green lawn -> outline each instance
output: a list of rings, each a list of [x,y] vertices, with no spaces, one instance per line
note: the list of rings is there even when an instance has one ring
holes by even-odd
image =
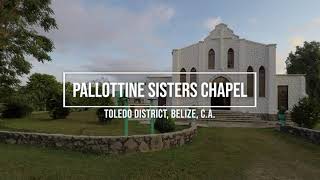
[[[114,155],[104,156],[44,148],[19,145],[10,145],[0,144],[0,179],[105,179],[253,179],[301,179],[316,180],[320,179],[320,146],[312,144],[301,139],[288,135],[279,133],[273,129],[220,128],[201,128],[193,143],[175,149],[158,152],[127,154],[129,155],[118,156]]]
[[[83,112],[73,112],[65,119],[52,120],[46,112],[40,112],[34,113],[30,116],[22,119],[6,119],[0,122],[0,129],[4,130],[25,131],[39,132],[56,133],[68,134],[81,135],[123,135],[123,120],[114,120],[109,124],[100,124],[96,118],[95,111],[85,111]],[[135,121],[129,121],[129,134],[148,134],[150,130],[148,125],[143,125]]]

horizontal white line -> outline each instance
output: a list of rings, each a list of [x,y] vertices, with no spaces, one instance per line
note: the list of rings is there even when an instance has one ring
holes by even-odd
[[[82,75],[89,74],[117,74],[121,75],[130,74],[163,74],[254,74],[257,72],[63,72],[63,74],[81,74],[79,75],[84,74]]]
[[[181,107],[185,108],[189,107],[198,108],[221,108],[238,107],[256,107],[254,106],[136,106],[132,105],[134,106],[66,106],[64,107],[71,108],[90,108],[88,107],[95,108],[99,108],[103,107],[108,108],[119,108],[134,107],[141,108],[145,107],[152,108],[170,108]]]

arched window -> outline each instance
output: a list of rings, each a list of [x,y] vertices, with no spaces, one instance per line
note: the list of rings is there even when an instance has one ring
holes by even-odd
[[[210,49],[208,55],[208,69],[214,69],[215,67],[215,51],[212,49]]]
[[[190,76],[190,83],[196,82],[195,83],[197,82],[197,74],[193,73],[195,74],[191,73]],[[191,72],[196,72],[196,69],[193,67],[191,70]]]
[[[186,74],[185,73],[181,73],[180,76],[180,82],[186,82]],[[181,72],[185,72],[187,71],[183,68],[179,71]]]
[[[234,51],[231,47],[228,51],[228,68],[234,68]]]
[[[259,97],[265,97],[265,69],[262,65],[259,69]]]
[[[247,93],[248,97],[253,97],[253,87],[254,83],[253,81],[254,75],[252,74],[247,74]],[[247,70],[247,72],[253,72],[253,69],[250,65]]]
[[[186,71],[183,67],[180,71],[181,73],[182,71],[181,75],[180,73],[180,82],[183,82],[181,83],[186,82],[186,73],[183,73],[183,72],[187,72]],[[182,94],[182,90],[179,90],[178,92],[181,96]],[[179,89],[183,88],[182,87],[182,85],[179,85]]]

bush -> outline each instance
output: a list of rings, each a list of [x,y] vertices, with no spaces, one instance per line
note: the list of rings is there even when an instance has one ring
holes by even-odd
[[[107,123],[112,121],[112,118],[107,117],[106,119],[105,114],[104,108],[99,108],[98,110],[97,108],[96,114],[99,121],[99,122],[103,123]]]
[[[5,103],[3,109],[4,109],[1,114],[2,117],[5,118],[21,118],[31,114],[32,110],[32,107],[26,103],[22,101],[16,100],[9,100],[9,101]]]
[[[56,95],[50,100],[49,101],[48,105],[49,113],[50,117],[54,119],[65,119],[69,114],[70,113],[70,109],[68,108],[63,108],[62,96],[60,95]],[[66,100],[67,101],[67,97]],[[65,103],[67,104],[67,102]]]
[[[319,119],[320,115],[319,107],[317,103],[313,100],[309,98],[303,98],[294,106],[291,113],[292,117],[292,119],[298,126],[308,128],[314,128],[316,125]]]
[[[1,114],[5,109],[5,103],[0,103],[0,116],[1,118]]]
[[[162,133],[169,132],[171,132],[175,130],[175,123],[174,119],[170,118],[170,117],[169,115],[167,120],[167,118],[162,118],[156,119],[154,126],[155,126],[155,129]]]
[[[278,114],[285,114],[286,110],[286,108],[282,106],[281,106],[278,111]]]
[[[52,119],[64,119],[70,114],[70,110],[68,108],[56,107],[54,108],[53,109],[49,111],[49,114]]]

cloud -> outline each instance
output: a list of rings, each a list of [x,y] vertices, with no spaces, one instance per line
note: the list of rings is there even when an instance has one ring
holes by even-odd
[[[161,5],[153,9],[151,14],[155,14],[154,15],[161,18],[162,20],[167,21],[169,20],[174,16],[175,12],[173,8],[163,5]]]
[[[248,19],[248,22],[251,24],[256,24],[258,22],[257,18],[253,17],[252,17]]]
[[[317,18],[313,18],[309,23],[308,22],[309,26],[315,26],[313,27],[318,26],[320,26],[320,17],[315,17]]]
[[[88,71],[101,71],[99,72],[108,71],[118,71],[122,72],[131,71],[129,72],[136,71],[136,72],[143,71],[158,71],[160,70],[153,62],[148,60],[148,58],[144,59],[126,58],[120,59],[122,58],[115,58],[109,57],[107,56],[103,57],[99,56],[101,57],[96,57],[89,61],[85,64],[81,66],[84,69]]]
[[[314,31],[312,30],[318,31],[318,29],[320,26],[320,17],[316,17],[309,20],[290,29],[292,32],[301,33],[305,33],[309,31]]]
[[[303,45],[304,41],[305,41],[304,37],[300,36],[295,36],[290,38],[289,39],[289,44],[291,48],[292,49],[293,49],[297,46],[299,46]]]
[[[66,1],[62,0],[55,0],[53,3],[53,8],[55,12],[57,22],[59,26],[59,30],[49,34],[56,44],[58,50],[62,51],[74,46],[78,46],[84,48],[91,48],[103,45],[107,45],[119,49],[130,49],[139,51],[145,44],[162,45],[162,40],[155,33],[155,29],[159,26],[168,22],[172,19],[175,13],[174,9],[166,5],[159,4],[148,7],[142,11],[136,12],[123,7],[104,4],[98,1],[98,3],[88,5],[81,1],[71,0]]]
[[[160,61],[167,61],[170,66],[170,59],[161,59],[167,54],[165,57],[170,57],[170,50],[167,49],[167,43],[161,36],[157,30],[161,27],[169,25],[175,14],[175,10],[167,4],[153,3],[138,11],[133,10],[128,7],[112,5],[106,2],[100,1],[91,2],[75,0],[53,0],[52,7],[55,13],[55,18],[58,24],[59,29],[49,33],[45,34],[54,41],[56,48],[52,54],[53,62],[42,64],[32,60],[31,61],[34,67],[32,72],[38,72],[51,74],[56,76],[58,80],[61,80],[61,75],[63,71],[125,71],[139,70],[146,71],[166,68],[168,67],[163,63],[159,65]]]
[[[219,24],[220,23],[222,23],[222,21],[221,17],[210,17],[212,18],[207,18],[209,19],[205,20],[204,25],[207,29],[212,30],[216,27],[215,26]]]
[[[81,66],[81,68],[85,70],[83,71],[104,72],[147,72],[145,71],[151,72],[164,71],[168,72],[172,69],[168,66],[167,66],[160,68],[159,67],[155,62],[149,60],[152,58],[145,57],[145,59],[136,59],[132,58],[118,59],[114,59],[107,56],[104,57],[96,57],[94,58],[86,64]],[[145,80],[145,78],[150,75],[144,74],[146,75],[108,75],[108,79],[112,79],[114,82],[115,80],[122,81],[136,81]],[[168,64],[170,64],[169,61]]]

